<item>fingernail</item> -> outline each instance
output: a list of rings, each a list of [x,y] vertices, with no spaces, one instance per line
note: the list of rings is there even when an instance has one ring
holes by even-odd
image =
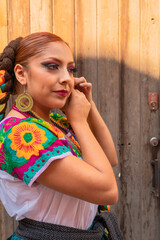
[[[81,86],[82,86],[85,84],[83,83],[78,84]]]

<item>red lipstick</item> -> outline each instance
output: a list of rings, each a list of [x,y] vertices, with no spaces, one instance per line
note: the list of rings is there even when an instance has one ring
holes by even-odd
[[[61,90],[57,91],[54,91],[54,92],[63,97],[66,97],[68,93],[68,91],[66,90]]]

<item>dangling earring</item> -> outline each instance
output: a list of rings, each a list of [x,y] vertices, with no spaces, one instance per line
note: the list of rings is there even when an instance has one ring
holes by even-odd
[[[27,94],[24,88],[24,93],[20,94],[16,99],[16,106],[20,111],[25,112],[30,111],[32,109],[33,105],[33,100],[31,96],[30,94],[29,96],[28,92]],[[21,101],[24,100],[22,101],[26,100],[28,101],[28,105],[26,105]]]

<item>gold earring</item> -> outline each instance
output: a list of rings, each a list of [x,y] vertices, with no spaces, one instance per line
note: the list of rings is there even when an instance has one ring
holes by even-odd
[[[24,93],[21,94],[17,97],[16,102],[16,106],[20,111],[25,112],[30,111],[32,109],[33,105],[33,100],[30,94],[26,93],[24,89]],[[27,100],[28,101],[28,105],[25,105],[24,103],[22,103]],[[23,102],[22,101],[23,99]]]

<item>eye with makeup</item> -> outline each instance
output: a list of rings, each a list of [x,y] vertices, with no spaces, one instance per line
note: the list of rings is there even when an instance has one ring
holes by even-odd
[[[50,70],[58,70],[60,66],[59,64],[52,62],[45,62],[41,63],[44,67]],[[70,66],[67,68],[68,72],[73,73],[77,72],[77,68],[73,66]]]
[[[55,63],[49,62],[44,62],[40,63],[43,64],[41,65],[48,69],[51,70],[55,70],[59,68],[59,65]]]
[[[78,69],[76,67],[72,66],[70,67],[68,67],[68,71],[72,73],[74,73],[78,71]]]

